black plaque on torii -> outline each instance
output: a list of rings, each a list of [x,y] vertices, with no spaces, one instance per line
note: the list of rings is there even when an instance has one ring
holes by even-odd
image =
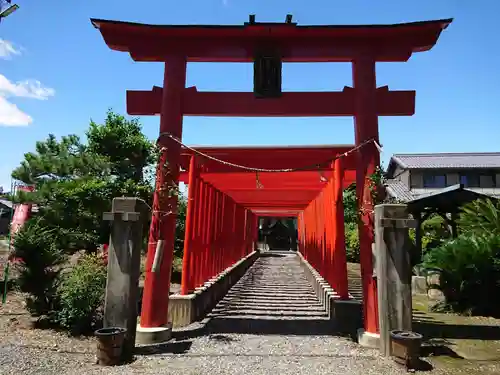
[[[258,98],[276,98],[281,97],[282,91],[282,59],[278,51],[268,47],[262,47],[256,51],[254,61],[254,95]],[[255,20],[255,15],[250,15],[248,23],[245,23],[246,26],[261,25],[276,25],[277,23],[267,23],[269,22],[257,23]],[[285,25],[295,25],[292,21],[292,15],[287,15],[285,23],[279,23]]]

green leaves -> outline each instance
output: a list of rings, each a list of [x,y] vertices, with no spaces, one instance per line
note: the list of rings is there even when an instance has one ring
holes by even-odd
[[[500,304],[490,297],[500,293],[500,235],[499,204],[488,199],[486,200],[477,200],[465,206],[460,216],[459,225],[461,233],[457,238],[449,240],[425,254],[423,264],[423,268],[439,270],[441,275],[439,287],[444,294],[446,301],[442,306],[447,311],[480,315],[500,316]]]
[[[75,267],[69,272],[63,275],[57,290],[59,307],[56,316],[57,322],[72,333],[77,334],[89,332],[96,323],[99,318],[99,309],[102,305],[104,297],[107,273],[102,258],[96,255],[84,255],[79,260]]]
[[[56,231],[57,246],[71,252],[82,249],[94,250],[100,245],[107,242],[109,237],[109,224],[102,221],[102,213],[111,210],[112,198],[119,196],[138,196],[151,205],[152,195],[152,185],[144,177],[144,171],[153,160],[154,147],[141,131],[141,126],[137,120],[128,120],[124,117],[108,111],[104,124],[91,123],[87,132],[88,144],[83,144],[77,136],[70,135],[57,140],[54,135],[49,135],[45,141],[37,142],[34,152],[25,154],[25,160],[12,173],[13,177],[28,184],[35,184],[36,188],[34,193],[19,192],[16,201],[36,203],[39,208],[38,216],[45,228]]]
[[[15,250],[14,255],[22,261],[17,265],[19,272],[18,284],[22,292],[28,293],[27,301],[27,308],[33,316],[45,316],[50,315],[54,308],[57,283],[57,279],[59,275],[59,267],[66,259],[64,252],[56,246],[56,240],[57,233],[53,230],[45,228],[39,220],[35,219],[30,221],[14,236],[14,246]]]
[[[460,236],[425,254],[423,268],[439,270],[441,275],[439,287],[446,297],[446,307],[454,312],[500,316],[500,304],[491,300],[488,296],[495,295],[500,292],[499,282],[500,278],[500,239],[497,235],[485,234],[480,235],[474,234]]]
[[[348,188],[344,190],[343,194],[344,216],[346,223],[358,223],[358,212],[356,192],[356,186],[353,182]]]
[[[88,150],[90,154],[99,155],[105,160],[107,160],[110,167],[110,174],[116,178],[122,180],[132,180],[136,182],[143,182],[144,176],[144,169],[154,161],[153,151],[154,147],[152,143],[144,135],[140,124],[137,119],[127,120],[124,116],[108,111],[104,124],[97,124],[92,121],[86,134],[88,139]]]
[[[35,192],[20,192],[14,199],[19,202],[29,202],[37,205],[38,211],[35,218],[29,220],[15,237],[16,256],[23,258],[20,268],[21,276],[20,280],[21,288],[27,295],[28,307],[33,315],[43,316],[75,333],[84,331],[93,325],[98,316],[94,313],[101,307],[107,272],[101,260],[86,254],[73,269],[60,275],[59,269],[64,265],[68,255],[80,250],[92,253],[101,245],[109,241],[110,224],[103,221],[103,213],[111,210],[112,198],[121,196],[140,197],[152,207],[153,180],[159,151],[142,132],[140,123],[135,119],[129,120],[122,116],[109,111],[102,125],[92,121],[86,134],[88,142],[84,144],[76,135],[69,135],[58,140],[53,134],[37,143],[34,151],[26,154],[19,167],[11,173],[14,178],[28,184],[35,184]],[[176,256],[182,257],[186,208],[186,201],[179,196],[175,248]],[[144,229],[145,244],[149,224],[145,222]],[[168,192],[178,196],[178,190]]]
[[[348,262],[360,263],[360,248],[358,230],[358,224],[355,222],[346,222],[345,227],[346,252],[346,257]]]
[[[500,202],[496,200],[494,201],[490,199],[483,199],[481,200],[476,200],[464,206],[461,213],[459,221],[460,228],[472,233],[494,233],[500,236]]]
[[[92,174],[96,174],[101,175],[107,168],[106,162],[101,155],[92,154],[88,152],[85,145],[81,144],[79,137],[75,135],[64,136],[58,142],[54,135],[50,134],[46,140],[37,142],[35,147],[36,152],[26,153],[21,165],[12,172],[12,177],[27,184],[39,186],[47,182],[68,180]]]

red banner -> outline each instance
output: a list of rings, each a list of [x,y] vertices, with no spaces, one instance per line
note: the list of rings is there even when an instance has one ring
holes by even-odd
[[[31,213],[32,208],[32,204],[18,204],[15,208],[14,214],[12,219],[10,232],[11,234],[11,241],[15,235],[29,218]],[[31,186],[20,186],[17,190],[28,192],[32,192],[35,188]]]

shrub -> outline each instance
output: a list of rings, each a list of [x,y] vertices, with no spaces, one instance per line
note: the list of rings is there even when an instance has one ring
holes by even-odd
[[[352,222],[350,223],[346,223],[345,228],[346,252],[346,257],[348,262],[359,263],[360,261],[360,247],[359,242],[358,227],[356,223]]]
[[[57,320],[60,325],[74,334],[86,333],[93,329],[98,321],[104,298],[106,281],[106,269],[101,257],[97,255],[83,255],[72,270],[62,275],[60,284],[58,289],[59,305],[59,310],[57,313]]]
[[[28,310],[32,316],[43,317],[50,317],[56,303],[56,293],[60,266],[66,259],[64,253],[56,247],[57,239],[54,231],[45,229],[38,220],[33,219],[28,221],[14,237],[14,256],[20,260],[18,267],[19,276],[17,283],[21,291],[27,294],[26,301]]]
[[[423,264],[424,268],[438,269],[441,273],[440,285],[432,286],[441,290],[446,298],[444,303],[437,305],[437,309],[446,309],[454,312],[471,314],[475,315],[500,316],[500,303],[490,297],[500,294],[500,237],[493,235],[470,235],[464,234],[431,251],[426,253]]]
[[[179,257],[174,256],[172,264],[171,281],[173,283],[179,283],[181,282],[182,274],[182,265],[183,259]]]
[[[432,249],[440,246],[447,240],[451,237],[447,224],[441,216],[436,214],[434,214],[421,223],[421,229],[422,236],[421,240],[423,254],[424,253]],[[409,236],[413,243],[416,244],[416,236],[415,229],[409,229]]]
[[[356,189],[355,184],[351,184],[349,187],[344,190],[343,195],[343,200],[345,223],[357,223],[358,219],[358,213],[356,193]]]
[[[489,199],[482,199],[480,200],[476,200],[464,206],[458,222],[459,225],[462,230],[480,235],[484,233],[493,233],[500,235],[500,201],[493,201]]]

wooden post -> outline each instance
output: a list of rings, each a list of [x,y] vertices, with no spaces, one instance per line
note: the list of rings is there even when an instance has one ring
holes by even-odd
[[[104,312],[104,327],[118,327],[127,329],[122,356],[123,360],[127,361],[132,359],[135,343],[137,320],[137,306],[139,294],[140,259],[142,243],[143,223],[148,215],[148,207],[142,199],[123,197],[113,199],[111,212],[104,214],[104,220],[111,221],[111,231],[108,254],[107,279]]]
[[[333,205],[335,212],[335,221],[334,254],[335,259],[334,263],[336,286],[335,290],[336,290],[341,299],[349,299],[348,286],[347,263],[346,254],[344,209],[343,202],[344,168],[342,158],[337,158],[334,163],[334,200]]]
[[[196,198],[197,202],[196,219],[196,237],[195,244],[196,244],[193,261],[193,266],[195,278],[194,284],[195,288],[201,285],[201,270],[203,266],[201,262],[203,243],[203,230],[204,232],[203,221],[205,202],[204,200],[205,184],[203,180],[202,182],[201,177],[197,179],[197,185],[198,185]]]
[[[391,355],[391,347],[390,330],[401,330],[412,331],[412,306],[410,253],[408,237],[408,230],[410,226],[414,227],[415,221],[408,218],[407,206],[402,204],[383,204],[375,206],[375,248],[377,260],[376,262],[378,283],[378,301],[380,336],[380,348],[381,354],[387,356]]]
[[[193,155],[190,159],[189,181],[188,188],[188,196],[186,217],[185,228],[184,249],[182,269],[181,292],[182,295],[186,295],[194,291],[194,276],[192,272],[194,241],[194,224],[196,187],[196,180],[198,176],[195,156]]]

